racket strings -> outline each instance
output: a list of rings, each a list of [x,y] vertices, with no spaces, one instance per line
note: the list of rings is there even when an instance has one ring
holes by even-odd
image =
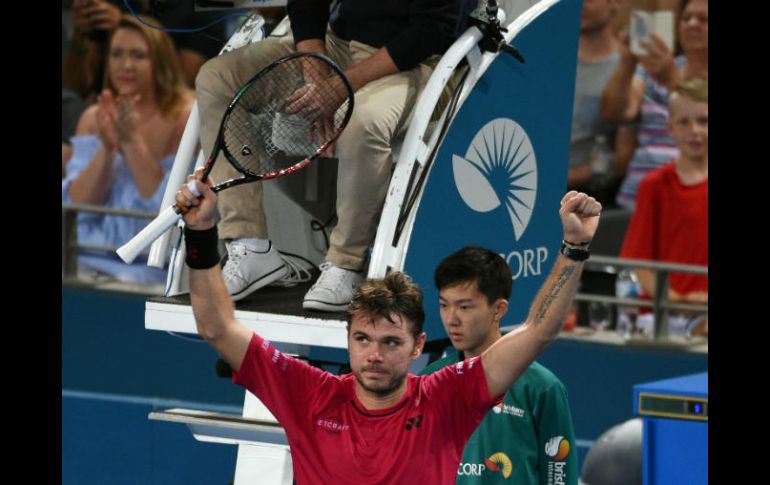
[[[334,70],[330,69],[323,60],[309,57],[292,58],[278,65],[244,89],[237,100],[224,127],[224,142],[227,150],[243,173],[261,176],[286,169],[314,155],[327,146],[337,137],[345,122],[350,108],[350,91],[347,85]]]

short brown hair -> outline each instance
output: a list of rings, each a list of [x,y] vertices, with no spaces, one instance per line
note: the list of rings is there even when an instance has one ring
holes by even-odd
[[[410,277],[402,272],[391,272],[382,279],[376,278],[367,279],[358,286],[348,309],[348,331],[351,322],[355,317],[362,316],[370,318],[373,322],[376,318],[384,318],[392,322],[392,314],[397,314],[411,322],[411,332],[416,340],[421,334],[425,317],[423,306],[423,294],[418,285],[414,283]]]
[[[708,80],[700,77],[695,77],[679,83],[674,89],[671,95],[672,98],[682,96],[697,102],[708,103]],[[669,99],[669,104],[672,102]]]

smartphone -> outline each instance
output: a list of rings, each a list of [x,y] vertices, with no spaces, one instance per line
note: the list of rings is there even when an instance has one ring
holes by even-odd
[[[651,43],[650,33],[655,32],[664,42],[670,50],[673,50],[674,26],[673,18],[674,18],[673,12],[667,10],[653,11],[633,10],[630,15],[629,31],[630,47],[631,52],[636,55],[646,55],[647,51],[641,46],[641,42]]]

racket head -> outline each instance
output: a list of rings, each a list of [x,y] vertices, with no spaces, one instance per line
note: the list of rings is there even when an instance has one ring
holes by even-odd
[[[244,178],[226,182],[227,186],[256,180],[273,178],[291,173],[304,167],[327,151],[340,135],[351,117],[354,103],[353,89],[341,69],[326,56],[309,52],[295,52],[270,64],[246,83],[231,100],[224,114],[217,142],[218,147],[235,169],[244,174]]]

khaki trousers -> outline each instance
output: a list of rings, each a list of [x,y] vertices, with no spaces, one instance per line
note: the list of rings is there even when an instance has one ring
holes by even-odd
[[[356,92],[354,110],[348,125],[336,143],[338,166],[336,207],[338,222],[331,234],[329,250],[325,259],[339,267],[352,270],[361,270],[366,260],[368,248],[373,241],[393,167],[391,141],[406,128],[406,119],[440,57],[434,56],[417,67],[372,81]],[[201,124],[200,141],[205,155],[211,152],[223,112],[236,91],[260,70],[273,61],[295,51],[292,35],[288,34],[281,37],[271,37],[211,59],[201,69],[196,80],[196,92]],[[262,183],[247,183],[219,193],[219,235],[224,239],[248,237],[269,238],[262,202]],[[373,55],[378,49],[358,42],[341,40],[329,30],[326,37],[326,48],[330,58],[343,70]],[[218,160],[212,171],[212,177],[217,183],[240,175],[224,160]]]

